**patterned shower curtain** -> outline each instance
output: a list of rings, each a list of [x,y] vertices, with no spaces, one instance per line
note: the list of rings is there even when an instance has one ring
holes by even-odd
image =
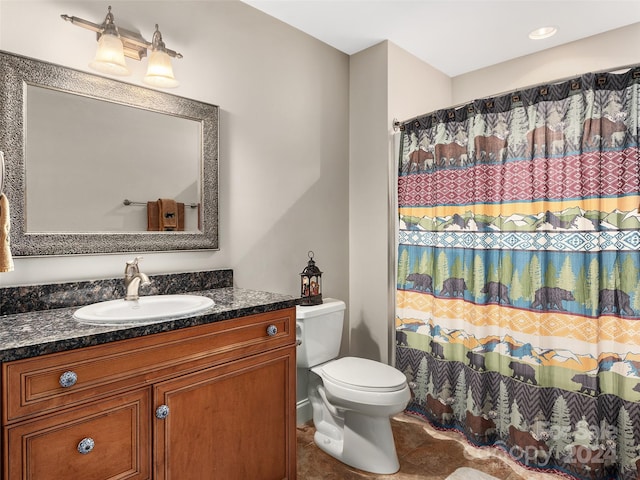
[[[561,472],[580,479],[640,479],[640,191],[639,178],[640,68],[621,73],[589,74],[570,80],[476,101],[460,108],[437,111],[403,124],[398,183],[399,226],[396,321],[397,365],[413,384],[414,395],[407,410],[424,417],[438,427],[460,430],[473,445],[502,449],[525,466]]]

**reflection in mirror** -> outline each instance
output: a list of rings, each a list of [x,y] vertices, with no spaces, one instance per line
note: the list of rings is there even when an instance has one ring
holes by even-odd
[[[0,51],[0,76],[4,81],[0,88],[0,149],[5,152],[7,175],[5,189],[11,205],[11,249],[16,256],[208,249],[218,249],[218,107],[189,99],[6,53]],[[180,207],[185,204],[180,231],[149,231],[151,206],[168,205],[158,199],[168,199]]]
[[[146,201],[168,198],[190,205],[200,204],[200,123],[194,120],[166,115],[28,84],[26,96],[26,176],[27,232],[142,232],[148,229]],[[186,208],[184,220],[184,231],[198,231],[198,208]],[[52,154],[50,145],[64,145],[63,155]],[[145,200],[139,205],[125,206],[123,199]]]

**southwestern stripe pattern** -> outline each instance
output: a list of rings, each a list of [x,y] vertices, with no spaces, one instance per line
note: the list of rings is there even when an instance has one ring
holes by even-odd
[[[613,197],[638,194],[640,179],[636,148],[619,151],[591,152],[559,158],[507,159],[501,164],[473,165],[466,169],[458,166],[457,159],[445,169],[433,169],[428,173],[418,173],[401,176],[398,183],[399,193],[405,199],[404,206],[472,205],[476,203],[527,202],[555,199],[575,199]]]
[[[426,115],[404,125],[398,176],[399,232],[396,310],[397,365],[413,383],[415,396],[408,408],[440,427],[461,430],[475,445],[501,448],[528,467],[555,471],[580,479],[640,479],[640,151],[637,144],[640,121],[640,68],[623,73],[588,74],[563,83],[541,86]]]

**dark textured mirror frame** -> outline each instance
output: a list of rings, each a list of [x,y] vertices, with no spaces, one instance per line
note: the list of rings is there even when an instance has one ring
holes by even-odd
[[[14,256],[30,256],[53,255],[218,249],[218,124],[219,110],[217,106],[114,80],[64,67],[0,51],[0,151],[4,152],[6,171],[4,189],[10,205],[11,235],[11,251]],[[30,233],[26,231],[25,179],[25,107],[24,96],[28,84],[36,85],[161,113],[190,119],[201,122],[202,139],[201,143],[202,159],[201,209],[202,227],[200,232],[70,233]]]

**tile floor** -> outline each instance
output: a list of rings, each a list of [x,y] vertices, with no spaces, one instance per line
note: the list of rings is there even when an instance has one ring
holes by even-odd
[[[554,480],[566,477],[529,471],[511,461],[501,451],[493,449],[478,449],[467,444],[460,433],[438,431],[424,421],[411,415],[402,413],[392,418],[392,426],[400,463],[400,471],[393,475],[380,475],[364,472],[345,465],[320,450],[313,442],[314,427],[311,423],[297,427],[297,480],[358,480],[362,479],[417,480],[444,480],[459,467],[470,467],[502,480]],[[474,480],[470,475],[469,480]]]

